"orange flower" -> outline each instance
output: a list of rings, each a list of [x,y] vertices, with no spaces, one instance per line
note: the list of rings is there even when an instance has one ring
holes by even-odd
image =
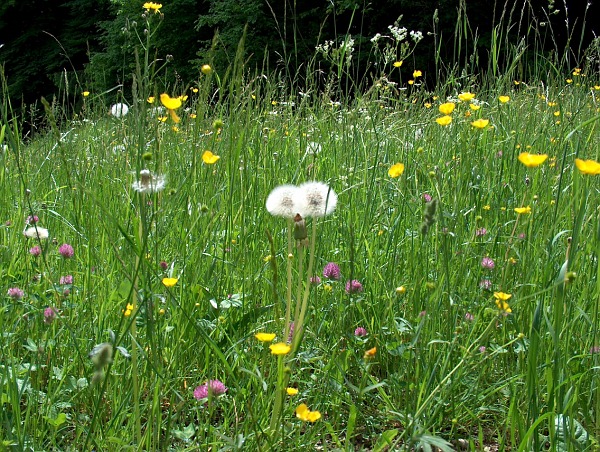
[[[377,349],[377,347],[374,347],[370,349],[366,351],[365,350],[364,357],[365,359],[372,358],[376,355]]]

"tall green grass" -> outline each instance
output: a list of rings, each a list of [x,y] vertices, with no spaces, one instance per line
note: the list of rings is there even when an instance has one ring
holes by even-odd
[[[325,96],[315,89],[304,95],[277,73],[250,74],[243,64],[243,40],[232,68],[207,71],[188,87],[161,78],[153,69],[151,32],[159,16],[147,15],[149,32],[140,43],[129,114],[121,118],[105,115],[105,104],[115,93],[91,93],[80,116],[60,128],[52,125],[57,112],[48,104],[49,132],[25,143],[19,139],[19,121],[10,119],[10,99],[2,99],[3,132],[0,245],[3,292],[18,286],[24,297],[4,296],[0,318],[0,430],[4,448],[12,450],[198,450],[300,450],[310,448],[354,450],[420,450],[497,447],[501,450],[592,450],[598,447],[600,400],[598,396],[598,326],[600,228],[598,179],[575,170],[574,158],[600,160],[598,122],[600,81],[590,65],[579,72],[565,65],[536,65],[531,80],[517,70],[525,50],[515,46],[505,71],[493,62],[485,77],[450,68],[432,91],[416,78],[414,83],[387,84],[392,61],[367,89],[346,99],[340,77],[331,76]],[[288,247],[288,223],[265,212],[265,198],[278,184],[324,181],[340,196],[336,212],[320,221],[313,240],[315,271],[308,275],[295,270],[300,250]],[[253,336],[258,332],[277,333],[276,342],[286,342],[285,312],[289,261],[294,304],[309,290],[305,331],[297,351],[279,358]],[[166,112],[155,112],[165,83],[171,96],[187,95],[175,124]],[[166,177],[165,190],[141,194],[132,187],[144,169]],[[193,389],[216,378],[229,388],[223,396],[197,401]],[[343,278],[308,286],[306,278],[319,275],[328,261],[339,264]],[[50,234],[46,241],[23,236],[26,219],[35,215]],[[437,125],[438,105],[452,100],[456,105],[450,126]],[[540,167],[526,168],[516,157],[522,152],[550,155]],[[314,423],[300,421],[293,412],[302,402],[322,416]],[[494,292],[509,293],[510,314],[501,312],[494,301]],[[272,416],[283,386],[297,388],[298,395],[284,395],[280,416]],[[477,111],[457,98],[462,91],[476,92]],[[346,294],[346,280],[360,280],[365,291]],[[402,176],[392,179],[387,170],[398,161],[406,165]],[[75,255],[65,259],[57,251],[64,242],[73,246]],[[221,157],[214,165],[202,162],[205,149]],[[112,352],[107,358],[92,350],[99,344]],[[491,121],[480,130],[470,123],[479,118]],[[503,41],[511,25],[498,29],[497,42]],[[56,319],[44,321],[47,307],[55,309]],[[528,206],[532,213],[518,215],[513,208]],[[438,201],[434,213],[425,200],[430,198]],[[367,336],[355,336],[356,327],[366,328]],[[42,250],[36,258],[28,251],[36,245]],[[60,281],[65,275],[73,275],[72,285]],[[178,279],[168,288],[163,278]],[[424,231],[425,216],[434,222]]]

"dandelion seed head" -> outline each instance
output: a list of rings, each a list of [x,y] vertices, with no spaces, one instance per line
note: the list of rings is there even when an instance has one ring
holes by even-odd
[[[142,169],[139,174],[139,180],[134,182],[131,187],[136,191],[140,193],[152,193],[162,191],[166,185],[166,181],[164,176],[157,175],[153,175],[148,169]]]
[[[298,212],[305,217],[322,217],[333,213],[337,205],[337,195],[328,185],[321,182],[314,181],[302,184],[298,188],[306,199],[305,212]]]
[[[291,185],[281,185],[272,190],[268,197],[267,196],[266,205],[267,211],[272,215],[291,219],[295,217],[298,213],[302,214],[305,209],[304,203],[298,187]]]
[[[122,103],[118,103],[111,106],[110,111],[111,115],[117,118],[120,118],[125,116],[128,114],[129,108],[126,104]]]
[[[35,226],[31,226],[33,227],[26,228],[23,233],[26,237],[31,238],[36,238],[41,240],[46,239],[49,237],[49,231],[46,229],[41,227]]]

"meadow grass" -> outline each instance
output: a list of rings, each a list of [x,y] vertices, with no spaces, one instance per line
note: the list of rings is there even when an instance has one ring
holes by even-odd
[[[226,74],[207,68],[192,87],[171,86],[170,96],[188,96],[174,111],[180,123],[161,106],[158,75],[150,71],[151,42],[142,47],[128,115],[105,115],[105,93],[90,93],[79,116],[60,129],[53,124],[54,105],[47,105],[50,132],[26,143],[19,140],[19,123],[9,120],[10,101],[3,102],[2,192],[0,242],[3,291],[0,361],[0,439],[8,450],[308,450],[433,450],[594,450],[600,430],[599,362],[600,228],[598,177],[577,171],[574,159],[600,160],[598,74],[573,69],[543,84],[540,80],[485,79],[449,77],[432,92],[415,76],[414,83],[391,84],[383,77],[351,99],[299,93],[275,75],[248,77],[239,58]],[[264,202],[275,187],[313,180],[324,182],[339,196],[334,214],[307,220],[308,248],[290,238],[290,221],[268,214]],[[287,305],[296,324],[303,298],[307,299],[303,331],[288,340]],[[276,357],[255,333],[274,333],[273,343],[292,343],[292,350]],[[539,166],[527,167],[517,157],[523,152],[549,155]],[[439,125],[440,105],[452,102],[451,124]],[[339,265],[341,278],[326,278],[321,271],[329,261]],[[222,381],[227,391],[212,392],[211,380]],[[362,289],[347,293],[346,282],[359,281]],[[478,119],[490,120],[481,129],[472,124]]]

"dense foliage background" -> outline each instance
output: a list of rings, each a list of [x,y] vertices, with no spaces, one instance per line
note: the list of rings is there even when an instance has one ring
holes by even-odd
[[[338,40],[350,33],[356,42],[355,62],[352,67],[354,79],[368,76],[372,58],[369,39],[377,33],[385,33],[389,25],[399,18],[401,27],[424,32],[424,39],[412,61],[404,65],[403,70],[410,72],[416,67],[423,69],[429,82],[435,82],[440,73],[439,62],[485,71],[491,51],[497,53],[501,65],[510,47],[519,43],[552,55],[552,60],[583,66],[584,51],[599,27],[591,20],[598,11],[598,7],[582,1],[565,1],[561,4],[523,0],[500,2],[453,0],[374,0],[369,2],[352,0],[285,2],[221,0],[164,0],[163,5],[164,20],[153,40],[158,50],[156,62],[170,60],[164,80],[175,78],[185,85],[197,76],[200,65],[208,61],[223,71],[232,60],[246,26],[247,30],[244,51],[247,68],[265,71],[280,69],[299,85],[303,84],[297,75],[314,53],[315,46],[327,40]],[[83,90],[119,93],[118,86],[130,83],[134,63],[133,50],[139,36],[143,36],[143,20],[130,20],[140,15],[141,1],[121,0],[20,1],[10,0],[0,3],[0,60],[8,80],[8,91],[13,102],[27,105],[37,102],[43,96],[69,98],[65,105],[78,105],[77,99]]]

